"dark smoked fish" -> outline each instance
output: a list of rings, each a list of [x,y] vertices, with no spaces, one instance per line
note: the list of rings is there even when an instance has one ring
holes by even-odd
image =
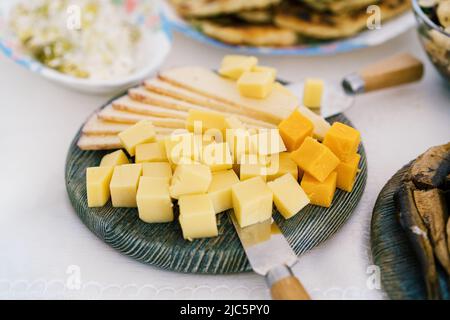
[[[450,276],[450,255],[448,250],[446,230],[446,225],[448,218],[447,206],[442,191],[438,189],[431,189],[429,190],[414,190],[414,198],[417,209],[426,227],[427,227],[436,258],[449,276]]]
[[[440,291],[437,271],[432,246],[428,236],[427,228],[426,228],[416,207],[413,194],[414,186],[411,182],[405,182],[394,195],[394,198],[398,212],[399,219],[402,226],[406,233],[420,263],[424,275],[424,279],[426,286],[428,299],[440,299]]]
[[[447,144],[433,147],[428,150],[417,158],[411,166],[409,172],[412,180],[417,188],[422,189],[428,189],[444,187],[447,177],[450,172],[450,142]]]

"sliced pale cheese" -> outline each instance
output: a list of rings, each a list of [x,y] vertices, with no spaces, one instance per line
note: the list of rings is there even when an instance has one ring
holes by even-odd
[[[82,131],[84,134],[99,135],[108,135],[117,134],[129,128],[132,124],[127,124],[108,121],[104,121],[98,118],[97,114],[95,114],[89,118],[87,122],[83,125]]]
[[[156,106],[149,104],[134,100],[128,96],[124,96],[112,102],[113,109],[119,110],[142,114],[160,117],[176,118],[180,119],[184,119],[187,117],[187,113],[182,111],[174,110],[168,108]]]
[[[101,110],[98,114],[99,118],[103,120],[110,121],[114,121],[133,124],[138,122],[142,120],[148,120],[152,122],[155,126],[169,128],[185,128],[185,121],[182,119],[168,118],[164,118],[145,115],[134,113],[116,110],[110,105]]]
[[[246,114],[243,111],[236,107],[221,102],[216,100],[185,89],[174,85],[156,78],[157,79],[153,79],[147,80],[144,84],[147,90],[163,95],[167,96],[183,101],[191,103],[196,105],[208,107],[217,111],[228,112],[232,112],[231,109],[237,113]]]
[[[77,146],[82,150],[107,150],[118,149],[122,147],[120,140],[117,135],[82,135],[77,142]]]
[[[313,122],[314,127],[313,132],[314,137],[321,141],[324,139],[325,135],[331,127],[331,125],[321,116],[313,112],[313,111],[308,108],[303,106],[299,106],[298,111],[312,122]]]
[[[144,87],[137,87],[129,90],[129,98],[139,101],[143,103],[161,107],[179,111],[183,111],[186,112],[190,110],[195,110],[207,112],[211,112],[211,108],[207,106],[201,105],[196,104],[173,98],[169,96],[158,94],[154,92],[148,90]],[[236,112],[236,108],[229,108],[229,110],[216,110],[227,115],[234,114],[242,121],[254,127],[272,127],[274,126],[270,123],[253,118]]]
[[[185,111],[189,111],[190,109],[199,108],[206,110],[208,110],[207,108],[203,108],[193,104],[167,96],[155,93],[148,90],[144,87],[136,87],[138,88],[133,88],[128,91],[128,95],[133,99],[145,103],[167,108],[174,110]]]
[[[250,116],[260,120],[266,121],[277,125],[281,120],[285,118],[299,105],[298,100],[295,96],[291,94],[281,85],[277,83],[274,86],[272,91],[266,99],[257,100],[249,98],[241,97],[237,89],[234,81],[226,79],[206,68],[198,67],[183,67],[165,71],[160,74],[160,78],[173,84],[217,100],[245,109]]]

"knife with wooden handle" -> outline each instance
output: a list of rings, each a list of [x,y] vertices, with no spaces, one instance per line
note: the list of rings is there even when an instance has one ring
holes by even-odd
[[[298,260],[297,256],[276,224],[272,219],[243,228],[240,227],[233,213],[231,213],[231,218],[234,226],[245,251],[250,264],[255,272],[265,277],[268,285],[270,289],[272,298],[276,300],[310,300],[310,297],[297,277],[293,273],[291,268]]]
[[[422,78],[424,70],[423,63],[418,59],[407,53],[401,53],[369,65],[356,72],[351,73],[343,78],[341,85],[337,85],[334,83],[326,83],[322,99],[322,105],[320,109],[320,114],[325,118],[330,117],[343,112],[354,105],[355,97],[359,94],[392,87],[417,81]],[[287,84],[288,88],[302,101],[304,83],[300,82]]]
[[[407,53],[400,53],[362,68],[361,70],[344,77],[342,84],[345,90],[349,94],[355,94],[373,91],[417,81],[422,78],[424,69],[422,62],[413,56]]]

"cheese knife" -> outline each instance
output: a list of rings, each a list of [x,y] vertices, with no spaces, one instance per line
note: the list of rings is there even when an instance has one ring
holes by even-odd
[[[392,87],[417,81],[422,78],[424,70],[423,63],[413,56],[407,53],[400,53],[366,66],[360,70],[352,73],[344,77],[340,86],[334,85],[330,83],[325,84],[320,113],[324,118],[333,116],[346,110],[354,104],[356,95]],[[303,83],[302,82],[289,84],[287,86],[302,102],[303,90]]]
[[[303,286],[293,272],[291,268],[298,260],[297,256],[278,227],[275,221],[271,218],[263,222],[243,228],[240,227],[233,212],[230,215],[239,238],[252,268],[256,273],[264,276],[270,289],[272,298],[276,300],[311,300]]]

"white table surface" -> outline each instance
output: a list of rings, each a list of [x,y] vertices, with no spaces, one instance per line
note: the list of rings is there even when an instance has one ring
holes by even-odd
[[[119,253],[100,240],[83,225],[74,212],[67,197],[64,180],[64,166],[67,149],[79,127],[89,114],[107,100],[111,96],[90,96],[71,91],[50,83],[14,64],[2,56],[0,60],[0,205],[0,298],[74,298],[211,299],[260,299],[269,297],[263,278],[251,273],[232,275],[198,275],[167,272],[135,261]],[[447,142],[450,136],[450,90],[425,58],[414,30],[378,47],[331,57],[261,57],[262,63],[278,67],[280,78],[294,81],[309,76],[318,76],[330,81],[338,81],[344,75],[370,62],[401,50],[410,52],[421,58],[426,64],[426,77],[419,83],[359,97],[354,107],[345,113],[361,132],[368,157],[368,178],[366,190],[354,214],[337,234],[322,245],[301,257],[296,272],[314,299],[379,299],[384,297],[383,291],[366,285],[371,278],[369,236],[371,212],[378,193],[386,181],[403,165],[431,146]],[[197,64],[215,68],[226,51],[202,45],[175,34],[173,49],[163,67]]]

